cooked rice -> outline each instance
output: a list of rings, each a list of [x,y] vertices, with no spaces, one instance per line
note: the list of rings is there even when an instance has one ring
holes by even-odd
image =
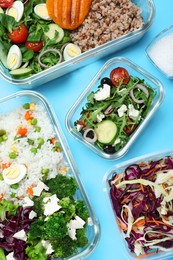
[[[92,48],[96,47],[112,40],[120,37],[133,31],[142,28],[143,22],[141,15],[141,9],[134,4],[131,0],[93,0],[90,11],[87,17],[84,22],[81,26],[71,33],[72,42],[76,44],[81,48],[82,52],[84,52]]]
[[[50,170],[48,178],[54,178],[61,169],[67,168],[67,164],[64,159],[62,152],[53,152],[52,149],[53,146],[48,140],[55,136],[52,126],[47,114],[41,106],[36,105],[33,113],[34,117],[38,119],[38,124],[41,128],[41,132],[35,132],[33,126],[28,124],[28,122],[24,119],[24,115],[26,111],[22,106],[13,111],[0,117],[0,129],[6,130],[8,137],[6,141],[0,143],[0,174],[2,171],[1,167],[2,163],[24,164],[27,168],[27,174],[25,178],[19,182],[19,188],[15,190],[11,188],[9,184],[5,183],[6,182],[0,179],[0,195],[4,194],[4,198],[12,200],[16,203],[17,202],[22,204],[22,200],[20,203],[16,198],[11,199],[10,194],[15,192],[17,197],[21,198],[27,196],[28,196],[27,189],[30,185],[36,186],[38,182],[42,178],[41,169],[48,169]],[[34,140],[34,147],[38,145],[38,140],[36,140],[40,137],[44,139],[44,143],[35,155],[30,151],[32,146],[28,144],[27,139],[29,138]],[[28,129],[27,137],[19,138],[21,139],[14,140],[17,130],[20,125]],[[17,149],[18,156],[14,159],[9,159],[9,153],[13,151],[14,148]]]

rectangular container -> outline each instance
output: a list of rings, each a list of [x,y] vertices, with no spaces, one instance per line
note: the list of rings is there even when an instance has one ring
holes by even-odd
[[[44,110],[49,118],[56,136],[60,143],[62,148],[63,152],[64,159],[69,167],[69,175],[73,177],[76,181],[78,185],[77,195],[77,199],[83,200],[87,207],[91,220],[91,225],[87,225],[87,235],[89,243],[85,248],[81,249],[81,251],[67,259],[72,259],[76,260],[83,259],[92,253],[99,241],[100,235],[100,228],[99,223],[94,213],[87,196],[85,192],[84,188],[80,180],[79,173],[74,161],[71,153],[56,116],[50,105],[44,97],[38,93],[33,91],[20,91],[4,98],[0,99],[0,118],[5,113],[10,112],[14,110],[18,107],[24,105],[22,104],[33,102],[43,107]]]
[[[11,84],[20,87],[24,89],[33,89],[37,87],[61,76],[68,73],[80,68],[95,61],[100,58],[116,52],[126,47],[135,43],[147,32],[153,21],[155,12],[154,1],[152,0],[132,0],[142,11],[142,15],[144,23],[143,27],[141,29],[137,30],[119,38],[113,40],[109,42],[90,50],[85,52],[74,58],[70,60],[54,66],[48,69],[37,74],[24,79],[16,79],[12,78],[7,69],[0,63],[0,76],[5,80]]]
[[[66,126],[71,135],[95,152],[100,156],[107,159],[117,159],[124,155],[129,149],[133,143],[141,133],[148,122],[153,115],[160,104],[163,98],[163,87],[161,83],[157,79],[137,65],[131,61],[122,57],[117,57],[107,61],[104,65],[92,80],[85,90],[80,96],[72,107],[69,111],[66,117]],[[95,92],[100,84],[100,79],[104,77],[109,77],[110,72],[117,67],[122,67],[126,69],[131,76],[138,77],[145,80],[145,83],[148,83],[155,90],[156,94],[154,98],[149,112],[145,118],[131,135],[128,141],[125,146],[118,151],[112,154],[108,154],[101,150],[93,144],[86,141],[81,134],[74,129],[74,122],[80,118],[80,113],[85,105],[87,101],[87,96],[93,91]]]
[[[122,232],[118,226],[116,215],[116,214],[113,208],[112,201],[110,195],[110,187],[109,182],[116,171],[117,174],[123,173],[125,169],[129,166],[133,164],[137,164],[141,162],[148,162],[158,160],[162,158],[164,158],[168,156],[173,156],[173,151],[162,151],[164,152],[153,153],[134,158],[119,164],[114,165],[112,168],[105,173],[103,180],[103,190],[105,194],[107,203],[108,203],[108,210],[110,210],[110,214],[112,214],[112,219],[116,221],[112,223],[112,224],[118,237],[122,242],[122,253],[126,258],[128,260],[133,260],[137,259],[135,255],[131,253],[125,240]],[[173,259],[173,247],[172,250],[165,252],[161,252],[154,254],[149,255],[145,257],[140,258],[140,259],[153,260],[158,260]]]

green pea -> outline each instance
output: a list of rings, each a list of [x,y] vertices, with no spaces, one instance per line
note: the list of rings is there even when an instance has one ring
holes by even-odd
[[[39,138],[37,139],[38,141],[38,148],[42,148],[41,147],[44,143],[44,139],[43,138]]]
[[[6,134],[6,131],[4,129],[0,129],[0,136],[2,136]]]
[[[13,189],[17,189],[19,186],[19,184],[17,183],[15,184],[13,184],[9,186]]]
[[[29,145],[34,145],[34,140],[28,138],[27,142],[28,142]]]
[[[1,173],[0,176],[0,181],[3,180],[3,177]]]
[[[35,128],[35,132],[40,132],[41,131],[41,127],[40,126],[36,126]]]
[[[33,125],[36,125],[37,123],[37,119],[35,118],[34,117],[31,121],[32,126]]]
[[[41,172],[43,174],[48,174],[49,173],[49,169],[42,169]]]
[[[25,103],[23,106],[24,109],[29,109],[30,108],[30,104],[29,103]]]
[[[37,148],[31,148],[30,151],[34,154],[38,153],[37,152]]]
[[[13,152],[10,152],[9,154],[9,158],[14,159],[17,157],[17,153]]]
[[[4,141],[2,136],[0,136],[0,143]]]
[[[15,198],[16,197],[16,193],[14,192],[13,193],[12,192],[10,196],[12,197],[10,198]]]

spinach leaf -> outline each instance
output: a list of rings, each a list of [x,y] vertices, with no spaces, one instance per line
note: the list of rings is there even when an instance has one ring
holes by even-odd
[[[0,13],[0,24],[10,32],[12,32],[14,26],[16,25],[16,21],[15,21],[14,17],[4,14]]]

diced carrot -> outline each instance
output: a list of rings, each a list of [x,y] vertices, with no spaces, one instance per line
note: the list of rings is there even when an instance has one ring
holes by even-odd
[[[26,111],[25,115],[24,116],[25,120],[28,120],[26,121],[31,120],[34,118],[34,117],[31,111]]]
[[[54,144],[56,143],[56,138],[54,137],[52,138],[51,139],[51,143]]]
[[[1,166],[2,170],[7,168],[10,167],[11,163],[2,163]]]
[[[23,127],[19,127],[17,133],[17,135],[19,135],[23,137],[26,136],[27,132],[27,128]]]
[[[32,196],[33,196],[34,192],[33,187],[31,186],[27,189],[27,193]]]
[[[5,194],[0,194],[0,201],[3,199],[4,195]]]
[[[55,150],[58,152],[61,152],[61,149],[59,147]]]

